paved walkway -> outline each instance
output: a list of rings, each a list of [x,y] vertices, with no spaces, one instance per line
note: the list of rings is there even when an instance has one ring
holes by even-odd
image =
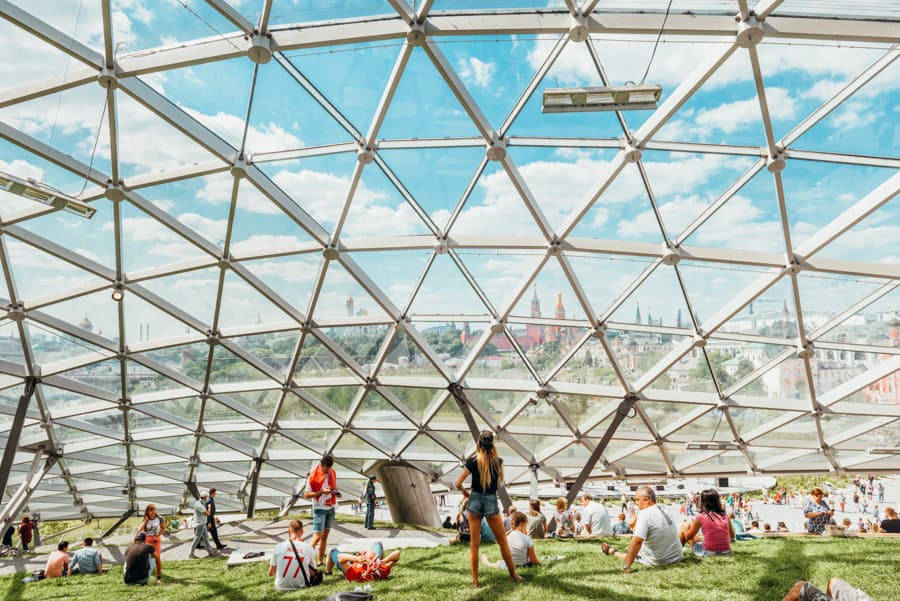
[[[336,522],[329,535],[329,548],[335,546],[348,551],[367,549],[376,541],[382,541],[387,549],[414,547],[432,547],[449,544],[448,534],[421,530],[386,528],[367,530],[360,524]],[[232,523],[223,523],[219,528],[220,539],[228,546],[221,561],[225,561],[230,553],[237,550],[242,554],[257,551],[269,553],[276,544],[286,539],[288,521],[246,520]],[[53,544],[40,547],[35,554],[29,554],[11,559],[0,558],[0,575],[21,572],[30,572],[43,569]],[[169,536],[165,536],[162,545],[162,562],[188,559],[193,529],[181,529]],[[104,565],[122,565],[125,548],[132,542],[132,535],[120,535],[105,539],[102,545],[97,545],[103,556]],[[312,536],[311,524],[304,523],[304,540],[309,541]],[[200,558],[207,557],[207,551],[200,549],[195,554]]]

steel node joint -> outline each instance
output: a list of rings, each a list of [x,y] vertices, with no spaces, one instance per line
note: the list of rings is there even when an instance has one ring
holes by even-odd
[[[118,79],[117,68],[114,64],[112,67],[106,66],[101,67],[98,73],[98,82],[102,88],[113,90],[119,86]]]
[[[741,20],[739,16],[736,17],[737,25],[736,41],[737,45],[743,48],[748,48],[756,46],[765,36],[762,24],[752,13],[746,21]]]
[[[248,43],[247,54],[251,61],[259,65],[265,64],[271,61],[273,53],[275,49],[271,34],[262,34],[255,32],[248,38]]]

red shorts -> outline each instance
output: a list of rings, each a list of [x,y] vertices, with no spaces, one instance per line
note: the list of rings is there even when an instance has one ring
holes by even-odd
[[[376,566],[370,566],[365,563],[359,562],[354,562],[347,567],[344,573],[347,580],[353,582],[357,582],[386,579],[389,575],[391,570],[391,566],[380,564]]]

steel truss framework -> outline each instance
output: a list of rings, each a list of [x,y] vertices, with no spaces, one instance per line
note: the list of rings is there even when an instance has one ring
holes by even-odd
[[[567,45],[585,44],[599,79],[606,81],[603,58],[588,41],[614,35],[656,35],[659,13],[604,12],[602,2],[566,0],[566,10],[433,12],[431,0],[412,8],[403,0],[389,0],[393,15],[271,27],[272,0],[266,0],[253,23],[222,0],[207,0],[235,29],[204,40],[116,56],[110,0],[102,0],[104,49],[99,53],[9,2],[0,0],[0,15],[19,29],[68,55],[73,65],[66,75],[0,93],[0,109],[99,82],[106,94],[111,170],[106,174],[2,121],[0,138],[87,181],[86,202],[111,205],[116,264],[111,268],[71,249],[72,241],[47,239],[27,226],[54,209],[36,205],[4,218],[0,238],[0,256],[8,314],[3,322],[21,343],[22,361],[0,360],[0,382],[6,399],[19,399],[26,379],[39,378],[19,444],[48,439],[55,460],[28,507],[48,517],[122,515],[151,499],[168,509],[182,506],[193,489],[215,483],[225,492],[224,509],[280,507],[297,502],[310,460],[332,451],[346,476],[364,473],[379,461],[401,458],[420,464],[448,480],[472,448],[469,418],[499,434],[511,483],[609,478],[845,471],[900,471],[900,455],[874,457],[866,447],[897,445],[900,404],[868,402],[862,392],[900,371],[900,348],[828,336],[900,286],[898,265],[819,256],[821,251],[872,213],[894,201],[900,189],[900,157],[855,155],[795,148],[797,140],[899,58],[896,21],[824,19],[780,15],[780,1],[735,2],[735,14],[671,14],[665,34],[732,40],[695,69],[641,126],[633,130],[620,112],[618,137],[577,139],[513,136],[513,125]],[[253,61],[253,85],[260,71],[281,69],[349,134],[350,141],[254,155],[247,143],[248,118],[240,145],[229,143],[143,80],[151,74],[244,56]],[[883,43],[882,55],[780,139],[774,133],[756,44],[767,38]],[[503,123],[491,124],[438,42],[446,36],[488,36],[501,34],[551,34],[556,42]],[[660,131],[730,57],[743,53],[752,67],[766,144],[759,147],[657,140]],[[293,63],[287,51],[384,40],[400,43],[396,62],[365,132],[359,128]],[[666,230],[641,155],[648,150],[754,158],[751,166],[675,238]],[[881,167],[895,172],[800,245],[792,243],[782,172],[803,161]],[[413,51],[423,51],[479,133],[469,138],[383,139],[381,129]],[[551,225],[509,151],[519,147],[611,149],[617,152],[579,207],[558,228]],[[380,153],[387,150],[482,147],[487,152],[446,226],[439,226]],[[770,173],[781,218],[784,254],[697,246],[688,240],[755,176]],[[117,104],[125,98],[135,101],[215,157],[208,162],[126,178],[120,173],[121,135]],[[335,227],[325,227],[264,172],[265,163],[357,152],[349,190]],[[577,237],[574,231],[622,173],[636,165],[660,226],[661,244]],[[214,174],[234,179],[225,239],[217,246],[145,197],[155,187]],[[453,228],[486,166],[499,163],[537,229],[533,237],[457,234]],[[431,234],[358,238],[342,236],[360,180],[368,169],[382,171]],[[309,242],[238,253],[233,248],[237,203],[247,187],[261,194],[308,236]],[[126,209],[150,218],[196,249],[196,256],[126,274],[123,257],[130,243],[123,229]],[[434,264],[446,258],[483,304],[480,315],[420,315],[411,309]],[[641,285],[662,272],[673,275],[687,310],[684,324],[628,323],[613,318]],[[806,273],[863,277],[879,285],[814,326],[806,321],[799,282]],[[355,259],[365,252],[416,251],[431,253],[405,305],[398,305]],[[25,296],[16,282],[30,275],[17,269],[9,245],[31,247],[92,277],[92,283]],[[492,300],[466,263],[467,251],[530,253],[535,261],[502,305]],[[647,266],[605,306],[594,303],[572,261],[578,256],[640,258]],[[756,281],[733,291],[715,314],[700,319],[691,302],[706,292],[685,285],[684,265],[737,267],[757,271]],[[560,268],[585,319],[516,316],[515,309],[547,268]],[[307,306],[289,301],[256,273],[258,261],[288,257],[318,258],[319,264]],[[125,301],[108,305],[119,321],[114,336],[93,332],[53,315],[52,307],[112,289],[124,285]],[[209,320],[152,291],[156,280],[213,269],[219,275]],[[350,276],[385,316],[320,317],[320,297],[327,278],[336,269]],[[286,323],[225,327],[222,319],[227,280],[235,279],[286,315]],[[727,325],[778,285],[790,290],[791,333],[741,332]],[[134,298],[183,325],[184,335],[159,341],[127,338],[126,311]],[[570,344],[550,368],[539,368],[516,329],[527,325],[573,332]],[[457,364],[449,365],[425,335],[427,328],[453,321],[482,323]],[[712,350],[727,346],[776,348],[732,383],[710,366]],[[879,358],[825,390],[817,386],[814,372],[827,353],[863,353]],[[617,343],[626,334],[649,341],[672,340],[652,364],[639,371],[624,365]],[[788,365],[801,371],[802,395],[769,395],[747,386]],[[36,351],[36,327],[86,348],[65,358],[41,362]],[[364,363],[342,344],[338,332],[380,330],[380,348]],[[289,359],[277,365],[254,353],[247,339],[281,335],[292,341]],[[520,370],[487,374],[477,366],[500,336]],[[694,391],[674,383],[674,371],[686,364],[706,370],[708,387]],[[387,366],[401,342],[418,358],[419,372],[402,375]],[[202,369],[189,374],[161,357],[187,348],[202,355]],[[587,352],[609,369],[606,380],[570,377]],[[4,497],[32,473],[33,454],[18,452]],[[223,356],[255,375],[236,381],[220,380],[216,372]],[[685,451],[691,439],[735,443],[733,450]],[[311,346],[328,355],[334,370],[306,370]],[[349,407],[336,407],[323,392],[334,388],[353,389]],[[113,382],[102,385],[84,375],[100,364],[112,368]],[[167,384],[135,392],[135,373]],[[427,391],[428,402],[415,406],[405,393]],[[5,401],[0,413],[16,415],[16,401]],[[826,428],[829,419],[848,426]],[[226,410],[229,420],[211,419]]]

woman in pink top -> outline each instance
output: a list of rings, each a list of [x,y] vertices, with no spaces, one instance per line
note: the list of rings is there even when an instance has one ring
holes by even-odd
[[[731,542],[735,536],[731,523],[721,505],[719,494],[716,489],[708,489],[701,492],[700,503],[700,512],[692,522],[682,525],[679,531],[679,537],[682,543],[689,542],[695,555],[702,557],[709,555],[731,555]]]

